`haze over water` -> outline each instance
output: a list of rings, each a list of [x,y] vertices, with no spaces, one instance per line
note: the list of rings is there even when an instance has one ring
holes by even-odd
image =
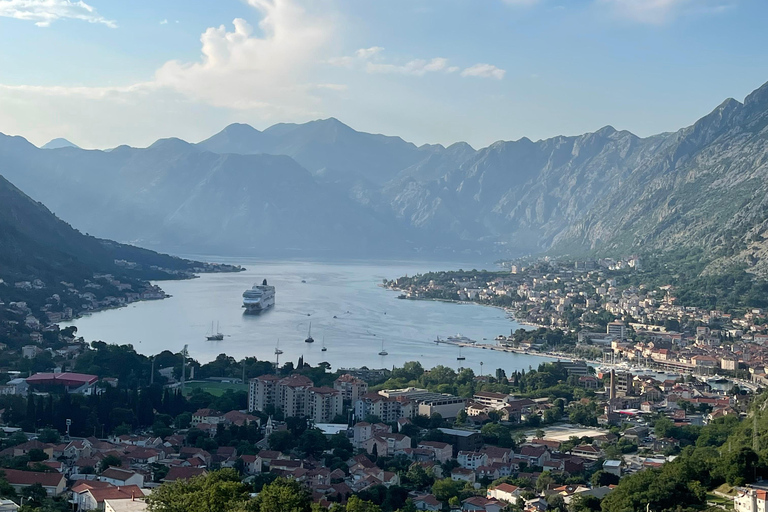
[[[173,298],[134,304],[124,308],[95,313],[74,322],[85,341],[102,340],[110,343],[133,344],[137,351],[149,355],[165,350],[179,351],[188,343],[191,357],[206,363],[222,352],[239,359],[248,356],[274,361],[276,343],[280,339],[280,362],[297,361],[300,355],[310,364],[326,361],[334,368],[367,366],[371,368],[399,366],[408,361],[419,360],[427,369],[440,364],[456,368],[460,366],[472,368],[476,373],[489,373],[502,366],[506,371],[538,366],[545,358],[477,349],[463,349],[466,361],[457,362],[458,350],[455,346],[434,344],[434,339],[459,333],[481,342],[491,343],[498,334],[508,334],[521,326],[507,318],[503,310],[479,305],[423,301],[400,300],[397,293],[380,287],[382,280],[433,270],[461,268],[455,263],[405,262],[367,262],[341,263],[248,261],[240,259],[225,262],[242,264],[248,271],[231,274],[204,274],[195,280],[159,282],[162,287]],[[243,315],[242,292],[265,279],[276,288],[276,306],[261,315]],[[205,337],[211,330],[211,322],[219,322],[224,341],[207,341]],[[304,343],[311,322],[315,344]],[[383,341],[388,356],[378,356]],[[328,350],[322,353],[323,337]]]

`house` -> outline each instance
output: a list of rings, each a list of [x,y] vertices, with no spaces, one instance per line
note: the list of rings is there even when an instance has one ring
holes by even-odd
[[[475,483],[476,479],[476,473],[472,470],[459,467],[452,470],[451,475],[451,479],[454,481],[463,481],[473,483]]]
[[[438,511],[442,509],[442,505],[440,501],[437,500],[435,496],[431,494],[420,496],[413,498],[413,503],[417,510],[430,511]]]
[[[390,433],[376,435],[365,442],[364,447],[368,453],[374,453],[374,450],[378,456],[393,456],[395,452],[406,448],[410,448],[411,442],[411,438],[402,434]]]
[[[622,475],[622,460],[605,460],[603,464],[603,471],[621,477]]]
[[[261,460],[258,456],[254,455],[241,455],[240,457],[244,463],[244,469],[247,474],[252,475],[256,474],[261,473]]]
[[[486,497],[489,499],[493,499],[511,504],[517,504],[520,498],[521,490],[519,487],[506,483],[502,483],[494,487],[493,486],[489,487],[486,493]]]
[[[171,467],[165,478],[162,480],[165,482],[173,482],[179,480],[188,480],[195,477],[206,475],[207,471],[203,468],[183,467]]]
[[[201,423],[216,425],[225,421],[224,415],[223,415],[218,411],[212,409],[206,408],[198,409],[198,410],[192,414],[192,418],[191,425],[194,427]]]
[[[457,457],[457,461],[460,466],[465,469],[475,470],[482,466],[486,466],[488,458],[484,453],[471,451],[459,451]]]
[[[528,461],[529,465],[536,466],[543,466],[544,462],[549,461],[551,458],[550,452],[546,446],[536,446],[525,444],[520,447],[520,452],[518,457]]]
[[[587,445],[585,444],[574,447],[571,451],[572,454],[583,458],[592,460],[596,460],[604,456],[604,452],[600,449],[592,445]]]
[[[143,498],[146,496],[140,487],[134,485],[119,487],[111,485],[107,487],[100,487],[87,489],[81,498],[81,510],[94,510],[105,511],[105,500],[124,500],[128,501]]]
[[[19,507],[16,503],[11,500],[5,499],[0,499],[0,512],[14,512],[18,511]]]
[[[735,512],[758,512],[765,511],[766,509],[768,498],[768,491],[760,489],[742,488],[737,488],[737,494],[733,501]]]
[[[435,460],[441,463],[444,463],[451,459],[453,454],[453,447],[448,443],[432,441],[422,441],[418,443],[417,448],[429,450],[433,452]]]
[[[25,488],[39,483],[46,491],[49,496],[58,496],[62,494],[66,488],[66,479],[63,474],[57,472],[53,473],[48,473],[24,471],[9,469],[3,469],[7,481],[19,494]]]
[[[493,499],[489,499],[478,496],[474,496],[464,500],[462,503],[462,511],[467,512],[499,512],[506,507],[506,504]]]
[[[106,499],[104,502],[104,512],[146,512],[148,509],[148,505],[145,500],[137,499],[126,500],[124,499],[117,500],[113,499]]]
[[[114,467],[111,467],[102,472],[99,478],[101,481],[105,481],[113,485],[121,487],[129,485],[135,485],[141,488],[144,488],[144,477],[142,474],[127,470]]]

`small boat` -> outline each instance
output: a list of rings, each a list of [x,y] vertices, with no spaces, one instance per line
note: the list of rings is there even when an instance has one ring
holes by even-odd
[[[439,336],[437,336],[434,342],[437,344],[441,343],[444,340],[441,340]]]
[[[306,339],[304,341],[307,343],[314,343],[315,340],[312,338],[311,333],[311,321],[309,325],[308,335]]]
[[[301,283],[306,283],[306,280],[301,280]]]
[[[322,342],[322,347],[321,351],[323,352],[327,351],[327,348],[324,343],[324,336]]]
[[[382,339],[382,346],[381,351],[377,355],[384,356],[388,355],[388,353],[384,348],[384,342]]]
[[[466,359],[466,357],[462,356],[461,351],[461,347],[459,347],[459,354],[457,358],[458,361],[462,361]]]
[[[217,327],[215,332],[213,328],[213,323],[212,321],[211,330],[211,334],[206,336],[207,341],[220,341],[224,339],[224,335],[223,334],[219,332],[219,326],[217,321]]]
[[[275,350],[275,354],[278,355],[283,354],[283,352],[279,347],[279,340],[278,338],[277,344]]]

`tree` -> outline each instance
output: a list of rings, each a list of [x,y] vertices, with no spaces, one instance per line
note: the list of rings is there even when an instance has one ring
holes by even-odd
[[[450,477],[435,481],[432,487],[432,492],[438,500],[445,502],[454,497],[458,497],[461,491],[464,486],[464,482],[453,481]]]
[[[605,486],[612,485],[617,485],[621,479],[617,475],[601,470],[599,470],[593,474],[589,482],[595,487]]]
[[[349,499],[346,506],[346,512],[381,512],[381,507],[369,501],[364,501],[357,496],[352,495]]]
[[[406,474],[406,478],[416,490],[422,490],[433,485],[435,481],[435,477],[422,467],[420,464],[413,464]]]
[[[21,496],[26,500],[28,500],[38,505],[39,505],[47,498],[47,493],[44,487],[40,483],[36,483],[24,488],[23,488],[21,492]]]
[[[312,500],[308,490],[295,480],[290,480],[283,478],[278,478],[273,482],[264,486],[256,499],[255,506],[255,510],[262,512],[310,512]]]
[[[102,459],[99,463],[98,467],[99,473],[103,472],[110,467],[119,467],[123,464],[120,458],[115,455],[109,455]]]
[[[38,436],[38,440],[43,443],[49,443],[56,444],[60,442],[60,435],[58,431],[50,428],[46,428],[41,431]]]
[[[181,480],[170,483],[166,483],[155,489],[147,499],[148,507],[151,512],[229,512],[236,510],[247,502],[249,498],[247,486],[240,481],[240,477],[234,469],[224,469],[187,480]],[[280,509],[260,509],[265,512]]]
[[[269,437],[268,441],[271,449],[286,452],[292,450],[296,445],[296,439],[292,433],[288,430],[286,430],[273,432]]]

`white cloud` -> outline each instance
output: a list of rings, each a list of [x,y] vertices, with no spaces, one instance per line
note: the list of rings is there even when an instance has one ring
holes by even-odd
[[[192,63],[173,61],[167,62],[155,74],[156,84],[181,92],[189,97],[215,106],[238,109],[265,109],[277,112],[314,111],[316,100],[310,93],[313,88],[310,79],[310,71],[322,60],[335,31],[335,23],[331,17],[312,17],[294,0],[249,0],[249,4],[261,11],[263,17],[259,23],[260,35],[254,34],[253,28],[244,19],[234,19],[232,31],[223,26],[207,29],[201,37],[202,60]]]
[[[473,77],[492,78],[500,80],[505,76],[506,71],[493,65],[489,64],[479,63],[465,69],[461,72],[461,76],[466,77]]]
[[[415,76],[423,76],[429,73],[441,72],[446,73],[455,73],[461,69],[457,66],[449,66],[448,58],[438,57],[430,59],[414,59],[401,64],[397,64],[385,61],[381,56],[384,48],[377,46],[368,48],[358,49],[353,56],[346,56],[329,59],[327,63],[336,66],[351,68],[362,64],[364,70],[371,74],[397,74]],[[499,79],[503,78],[505,71],[487,64],[477,64],[462,71],[462,76],[490,77]]]
[[[33,22],[40,27],[47,27],[57,20],[66,19],[71,19],[103,24],[111,28],[117,28],[116,22],[99,15],[93,7],[83,1],[59,0],[0,0],[0,17],[6,17]]]
[[[438,57],[430,60],[418,59],[412,60],[402,65],[396,65],[392,64],[368,62],[366,65],[367,72],[372,73],[398,74],[422,76],[429,72],[447,71],[447,59]]]
[[[362,59],[368,59],[379,53],[385,49],[382,47],[375,46],[370,48],[362,49],[358,49],[355,53],[355,57]]]
[[[163,19],[160,23],[160,25],[166,25],[168,24],[168,20],[167,19]]]
[[[714,13],[724,11],[733,5],[733,0],[596,0],[597,7],[606,7],[615,15],[641,23],[654,24],[660,25],[669,22],[682,15],[693,13]]]

